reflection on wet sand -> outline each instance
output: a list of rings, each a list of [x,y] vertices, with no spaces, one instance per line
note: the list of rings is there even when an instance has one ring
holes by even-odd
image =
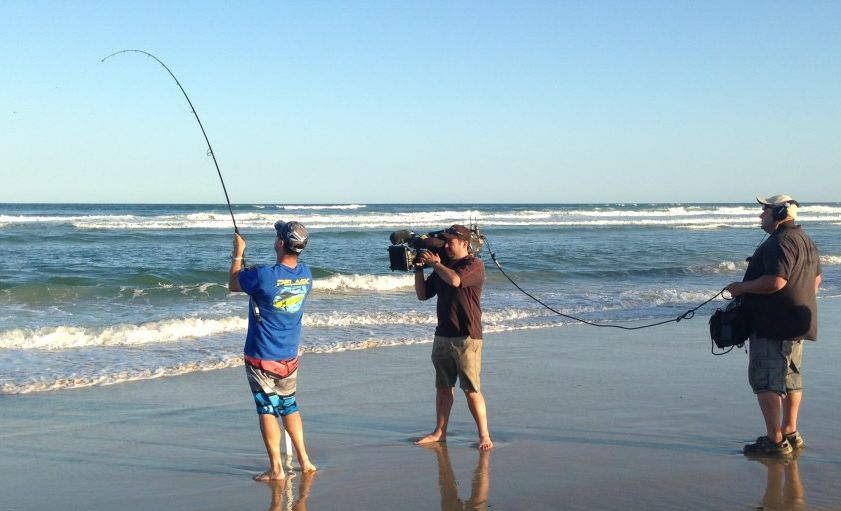
[[[762,498],[762,510],[794,510],[805,509],[804,487],[800,478],[798,463],[796,457],[790,459],[774,458],[753,458],[767,467],[767,483],[766,490]]]
[[[467,501],[463,501],[459,498],[458,489],[458,483],[452,468],[446,443],[424,444],[425,448],[432,450],[436,453],[439,475],[439,483],[441,499],[441,511],[476,511],[481,510],[486,511],[488,507],[487,501],[488,497],[490,472],[489,467],[491,451],[478,451],[479,456],[473,477],[471,488],[471,495]]]
[[[307,511],[307,501],[316,472],[306,472],[295,478],[289,477],[282,480],[265,481],[271,490],[271,502],[268,511]],[[293,498],[294,492],[294,486],[298,485],[298,494],[297,498]]]

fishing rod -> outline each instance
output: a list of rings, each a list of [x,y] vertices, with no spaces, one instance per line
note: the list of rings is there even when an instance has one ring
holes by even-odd
[[[208,153],[212,158],[220,180],[233,224],[235,233],[239,234],[239,232],[222,174],[214,152],[202,123],[187,93],[179,81],[166,64],[154,55],[143,50],[131,49],[126,49],[111,54],[101,59],[102,63],[108,59],[117,55],[131,52],[144,54],[158,62],[169,74],[174,80],[183,94],[191,108],[191,112],[196,118],[208,147]]]

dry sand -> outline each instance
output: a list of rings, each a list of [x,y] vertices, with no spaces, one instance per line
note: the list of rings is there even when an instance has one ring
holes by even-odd
[[[429,344],[304,357],[298,392],[311,457],[321,470],[312,478],[296,473],[287,483],[272,485],[251,481],[251,476],[265,469],[265,458],[250,397],[241,368],[81,390],[0,397],[0,510],[182,510],[253,509],[378,510],[494,509],[499,510],[618,509],[841,509],[841,422],[837,377],[841,354],[841,299],[825,299],[820,302],[822,342],[808,344],[805,353],[805,391],[800,426],[809,447],[786,464],[745,459],[740,446],[761,434],[762,420],[746,381],[745,351],[711,357],[705,315],[674,325],[632,332],[578,326],[486,335],[483,380],[495,450],[484,456],[475,449],[476,434],[463,397],[457,394],[448,444],[436,447],[416,447],[410,440],[429,431],[433,426],[434,394]]]

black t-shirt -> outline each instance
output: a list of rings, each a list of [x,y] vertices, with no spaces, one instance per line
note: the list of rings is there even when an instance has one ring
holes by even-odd
[[[480,300],[485,278],[484,263],[473,255],[469,255],[446,266],[458,273],[461,283],[459,287],[454,287],[442,282],[434,271],[426,281],[427,296],[431,298],[437,294],[438,298],[436,310],[438,322],[434,335],[449,337],[456,337],[469,336],[475,339],[482,339],[481,309]]]
[[[821,270],[818,251],[814,243],[800,227],[791,222],[785,222],[754,252],[742,281],[753,280],[765,275],[778,276],[788,280],[784,288],[774,293],[766,295],[746,294],[743,298],[743,303],[747,312],[751,329],[759,337],[790,340],[817,339],[817,312],[815,288],[816,277],[821,274]]]

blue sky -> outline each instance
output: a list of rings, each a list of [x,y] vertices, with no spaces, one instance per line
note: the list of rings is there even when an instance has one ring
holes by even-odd
[[[806,202],[841,201],[841,2],[620,1],[614,2],[381,1],[231,2],[58,2],[2,0],[0,22],[0,202],[223,202],[224,197],[199,129],[175,83],[155,61],[138,54],[124,54],[100,64],[100,58],[123,48],[144,49],[164,60],[186,88],[208,132],[234,203],[511,202],[747,202],[756,194],[788,193]]]

